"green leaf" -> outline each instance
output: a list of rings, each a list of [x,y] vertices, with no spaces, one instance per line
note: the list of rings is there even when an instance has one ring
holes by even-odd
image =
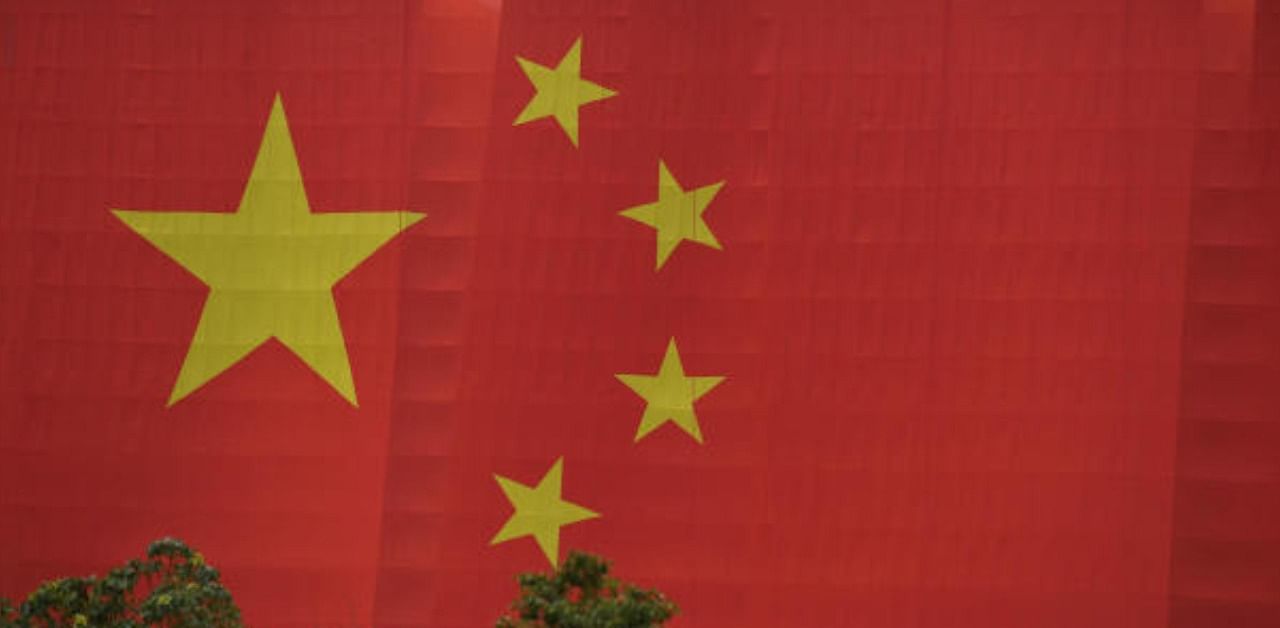
[[[66,578],[42,583],[17,609],[8,601],[0,598],[0,628],[106,627],[119,628],[141,628],[145,626],[166,626],[176,628],[241,628],[240,614],[229,591],[220,584],[218,571],[206,563],[204,557],[176,538],[164,538],[151,543],[143,560],[133,559],[113,569],[101,578],[95,576]],[[145,598],[140,597],[139,588],[150,593]]]
[[[510,612],[496,621],[495,628],[658,628],[678,612],[677,606],[657,591],[637,588],[608,577],[610,564],[600,557],[571,551],[560,567],[551,573],[525,573],[516,577],[522,593],[511,605]]]

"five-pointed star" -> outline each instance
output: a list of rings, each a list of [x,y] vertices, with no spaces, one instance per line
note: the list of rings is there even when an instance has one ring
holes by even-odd
[[[332,294],[332,286],[393,237],[422,218],[422,214],[406,212],[311,213],[281,99],[277,93],[252,170],[236,213],[114,210],[120,220],[210,287],[202,313],[168,402],[174,404],[220,374],[271,338],[277,338],[354,406],[357,402],[346,346]]]
[[[635,437],[636,442],[666,422],[671,421],[686,432],[698,443],[704,442],[694,408],[694,402],[714,388],[724,380],[725,376],[686,376],[677,347],[675,339],[671,338],[657,375],[627,374],[616,374],[618,379],[645,400],[647,404]]]
[[[723,248],[703,219],[703,214],[723,185],[721,181],[689,191],[684,190],[661,159],[659,169],[658,198],[656,202],[633,207],[622,211],[621,215],[654,228],[657,233],[657,251],[655,272],[660,269],[679,244],[686,239],[719,250]]]
[[[592,82],[582,79],[580,75],[582,38],[579,37],[554,69],[520,57],[515,59],[535,88],[535,94],[515,120],[512,126],[522,124],[546,117],[553,117],[574,145],[578,146],[579,108],[586,104],[615,96],[616,92]]]
[[[534,488],[495,474],[495,479],[512,505],[515,511],[493,538],[489,545],[494,545],[525,536],[532,536],[554,568],[558,564],[560,532],[560,527],[601,516],[599,514],[578,505],[561,499],[563,460],[561,456],[552,466]]]

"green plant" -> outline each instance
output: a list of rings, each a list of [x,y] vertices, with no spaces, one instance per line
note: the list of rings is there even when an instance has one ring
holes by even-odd
[[[512,604],[510,611],[496,622],[496,628],[657,628],[677,613],[679,609],[661,593],[655,590],[640,589],[607,576],[611,565],[600,557],[578,552],[570,552],[563,564],[551,574],[528,573],[517,576],[522,595]]]
[[[91,576],[65,578],[44,583],[16,609],[6,600],[0,600],[0,628],[39,628],[88,627],[139,628],[145,626],[172,628],[228,628],[241,626],[239,612],[229,592],[219,581],[219,571],[205,563],[202,555],[178,540],[166,537],[150,544],[145,559],[133,559],[113,569],[104,577]]]

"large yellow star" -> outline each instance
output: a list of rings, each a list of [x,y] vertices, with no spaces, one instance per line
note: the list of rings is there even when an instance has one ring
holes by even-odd
[[[635,439],[636,443],[664,423],[671,421],[687,433],[698,443],[704,442],[694,408],[694,402],[714,388],[724,380],[725,376],[686,376],[675,340],[671,338],[657,375],[627,374],[616,374],[618,379],[647,402]]]
[[[688,240],[719,250],[723,248],[703,219],[703,213],[724,184],[724,180],[689,191],[684,190],[661,159],[659,169],[658,198],[656,202],[633,207],[622,211],[621,215],[654,228],[657,236],[657,251],[655,271],[659,270],[681,242]]]
[[[281,100],[277,93],[252,170],[236,213],[113,210],[120,220],[210,287],[200,318],[168,402],[174,404],[232,366],[270,338],[278,339],[352,404],[358,403],[345,344],[331,287],[393,237],[424,216],[409,212],[311,213]]]
[[[563,461],[562,457],[557,459],[536,486],[532,488],[499,475],[494,476],[515,511],[493,538],[490,545],[494,545],[525,536],[532,536],[553,566],[558,565],[560,532],[560,527],[601,516],[599,514],[573,503],[561,499],[562,485]]]
[[[520,57],[515,59],[535,88],[535,94],[518,116],[513,125],[518,125],[548,117],[553,117],[574,145],[578,146],[579,108],[583,105],[612,97],[617,92],[581,78],[580,74],[582,38],[579,37],[554,69]]]

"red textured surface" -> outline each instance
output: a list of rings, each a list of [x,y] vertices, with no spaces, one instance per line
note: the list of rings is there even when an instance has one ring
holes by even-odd
[[[607,554],[624,576],[666,590],[685,611],[676,626],[1127,627],[1274,626],[1280,619],[1280,413],[1279,163],[1280,29],[1275,2],[972,0],[745,2],[140,2],[2,2],[0,10],[0,593],[16,595],[55,575],[106,568],[162,533],[183,536],[223,569],[251,625],[473,626],[490,624],[515,593],[513,574],[546,565],[531,539],[487,545],[510,511],[491,475],[532,483],[564,455],[564,496],[604,515],[563,529],[562,546]],[[314,211],[414,209],[429,217],[356,270],[335,289],[362,406],[353,409],[279,345],[266,346],[170,410],[163,407],[200,310],[204,286],[109,216],[108,208],[233,211],[276,92],[281,92]],[[729,377],[697,404],[705,445],[668,426],[633,444],[642,405],[612,374],[652,372],[673,335],[690,373]],[[685,244],[654,274],[653,232],[615,213],[654,199],[658,158],[688,187],[727,181],[705,216],[725,250]],[[552,64],[582,34],[584,75],[620,93],[583,109],[579,150],[549,121],[510,125],[532,92],[513,56]]]
[[[1280,312],[1280,144],[1280,3],[1239,1],[1212,8],[1213,27],[1205,30],[1199,93],[1191,228],[1188,258],[1187,297],[1175,491],[1171,580],[1171,628],[1266,628],[1280,624],[1280,498]],[[1237,54],[1223,55],[1213,51],[1234,49]]]

